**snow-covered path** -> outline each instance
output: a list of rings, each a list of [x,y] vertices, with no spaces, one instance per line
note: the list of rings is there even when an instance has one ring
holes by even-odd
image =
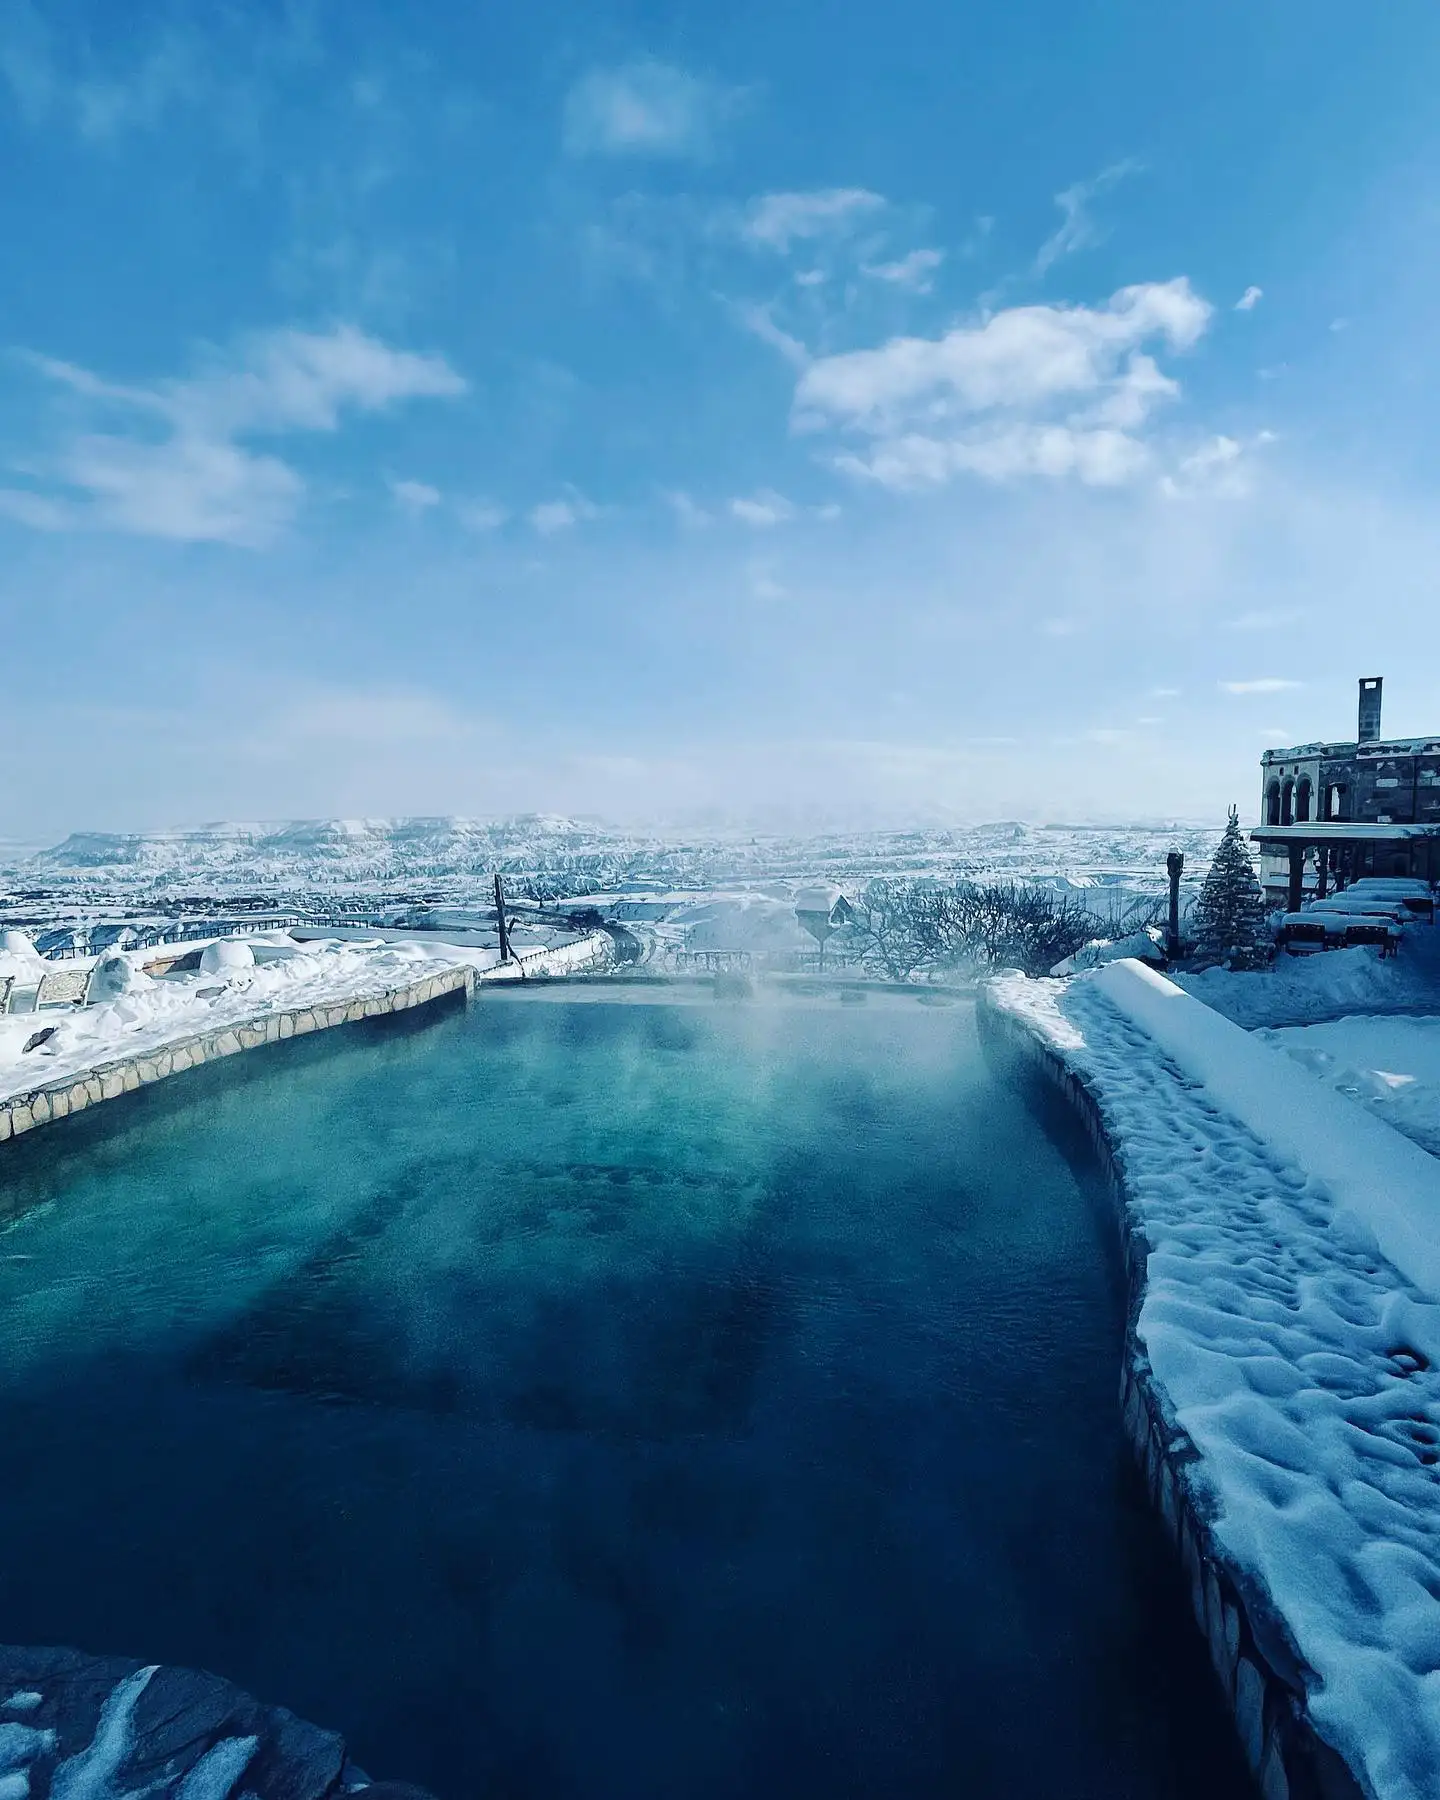
[[[1272,1602],[1304,1666],[1312,1720],[1377,1796],[1390,1800],[1435,1800],[1440,1780],[1440,1306],[1388,1264],[1363,1226],[1317,1178],[1222,1108],[1092,981],[1028,982],[1015,976],[997,983],[997,1002],[1026,1017],[1082,1076],[1099,1103],[1150,1253],[1137,1334],[1173,1416],[1200,1454],[1186,1474],[1223,1555]],[[1440,1171],[1436,1167],[1436,1222],[1440,1230]]]

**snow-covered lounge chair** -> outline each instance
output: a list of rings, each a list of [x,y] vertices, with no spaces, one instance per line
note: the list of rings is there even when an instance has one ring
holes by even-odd
[[[83,1006],[87,998],[92,972],[91,968],[69,968],[49,971],[42,978],[36,993],[34,1007],[37,1012],[46,1007],[69,1005]]]

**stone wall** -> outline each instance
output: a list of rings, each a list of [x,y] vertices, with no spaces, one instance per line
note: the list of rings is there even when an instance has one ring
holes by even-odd
[[[1193,1610],[1264,1800],[1380,1800],[1359,1782],[1339,1754],[1319,1737],[1310,1719],[1306,1700],[1305,1671],[1282,1621],[1262,1593],[1225,1559],[1198,1505],[1186,1470],[1198,1459],[1193,1445],[1173,1418],[1135,1330],[1147,1278],[1148,1249],[1125,1178],[1122,1147],[1111,1142],[1096,1095],[1061,1055],[1020,1019],[989,1000],[982,987],[976,1016],[987,1053],[1010,1068],[1031,1071],[1064,1096],[1087,1132],[1114,1201],[1126,1274],[1127,1324],[1119,1395],[1126,1434],[1154,1505],[1183,1565]]]
[[[421,980],[361,998],[331,1001],[286,1011],[262,1013],[100,1064],[82,1074],[72,1075],[0,1100],[0,1142],[191,1068],[264,1045],[353,1022],[385,1016],[442,1000],[448,995],[473,993],[474,970],[464,966],[449,968]]]

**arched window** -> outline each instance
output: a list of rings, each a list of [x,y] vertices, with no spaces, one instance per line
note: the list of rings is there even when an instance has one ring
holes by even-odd
[[[1281,822],[1281,802],[1280,785],[1278,779],[1272,778],[1266,789],[1266,824],[1274,826]]]
[[[1280,823],[1284,826],[1291,825],[1294,821],[1293,801],[1294,797],[1294,783],[1293,778],[1287,778],[1283,784],[1281,796],[1281,816]]]
[[[1312,797],[1312,783],[1308,777],[1298,781],[1295,792],[1295,817],[1297,824],[1310,821]]]

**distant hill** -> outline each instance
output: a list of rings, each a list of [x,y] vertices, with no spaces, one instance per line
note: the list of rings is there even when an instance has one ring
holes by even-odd
[[[138,892],[297,892],[316,889],[441,888],[456,896],[480,896],[496,869],[524,884],[535,898],[559,898],[603,890],[706,889],[729,883],[833,881],[852,886],[876,875],[1043,879],[1080,887],[1162,888],[1166,850],[1177,845],[1187,852],[1187,876],[1202,876],[1219,833],[1195,826],[1042,826],[1010,821],[967,827],[801,834],[671,828],[629,832],[598,821],[550,814],[526,814],[493,820],[440,817],[233,822],[138,833],[81,832],[9,866],[24,885]]]

